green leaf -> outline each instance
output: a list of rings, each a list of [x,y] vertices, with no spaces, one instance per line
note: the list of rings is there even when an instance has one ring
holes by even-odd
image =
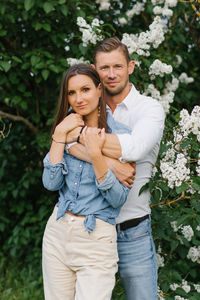
[[[58,3],[62,5],[62,4],[66,3],[66,0],[59,0]]]
[[[22,63],[22,60],[19,58],[15,56],[12,56],[12,59],[19,63]]]
[[[35,2],[35,0],[25,0],[24,3],[25,10],[28,11],[32,8]]]
[[[42,25],[43,29],[47,31],[48,32],[52,31],[51,30],[51,25],[47,23],[46,23]]]
[[[65,17],[66,16],[68,15],[68,7],[66,5],[62,5],[61,7],[61,11]]]
[[[179,194],[186,190],[188,188],[188,184],[184,183],[180,186],[178,187],[176,187],[176,193]]]
[[[80,45],[79,43],[79,48],[82,54],[85,55],[86,54],[88,50],[86,46],[85,48],[82,43]]]
[[[54,10],[54,8],[53,4],[49,2],[45,2],[43,6],[44,11],[48,14],[49,13],[53,10]]]
[[[149,182],[146,183],[146,184],[142,186],[139,192],[139,195],[143,194],[141,193],[145,191],[149,188]]]
[[[50,70],[45,70],[47,69],[43,70],[42,71],[42,76],[44,79],[45,81],[48,77],[50,72],[48,71]]]
[[[40,59],[38,56],[34,55],[32,55],[31,58],[31,65],[34,66],[39,63]]]
[[[10,70],[11,66],[12,65],[8,62],[4,61],[0,61],[0,67],[6,72],[8,72]]]

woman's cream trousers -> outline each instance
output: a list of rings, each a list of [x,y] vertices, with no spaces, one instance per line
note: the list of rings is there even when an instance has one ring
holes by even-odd
[[[56,221],[57,209],[56,206],[53,212],[47,223],[43,239],[43,255],[42,260],[45,300],[110,300],[115,281],[115,274],[117,270],[117,264],[118,258],[116,240],[116,231],[115,226],[96,218],[96,227],[92,233],[87,232],[84,226],[84,217],[80,217],[72,216],[66,213],[63,217]]]

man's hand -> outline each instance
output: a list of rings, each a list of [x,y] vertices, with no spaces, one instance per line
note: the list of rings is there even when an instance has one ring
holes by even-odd
[[[121,163],[119,160],[113,159],[106,157],[106,161],[109,167],[113,172],[118,180],[123,184],[129,188],[131,188],[133,184],[135,178],[136,168],[136,164],[134,163]]]

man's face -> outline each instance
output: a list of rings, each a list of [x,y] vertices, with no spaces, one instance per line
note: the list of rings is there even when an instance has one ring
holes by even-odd
[[[96,58],[96,62],[95,67],[100,77],[105,88],[107,94],[111,96],[122,94],[124,91],[129,89],[129,75],[133,72],[134,68],[134,63],[135,62],[131,61],[128,63],[122,51],[117,49],[107,53],[108,52],[101,52],[97,53]]]

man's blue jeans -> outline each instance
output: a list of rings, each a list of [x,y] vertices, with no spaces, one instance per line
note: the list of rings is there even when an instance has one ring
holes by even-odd
[[[140,223],[135,227],[130,228],[122,231],[118,231],[118,240],[119,268],[119,272],[122,283],[125,289],[127,300],[157,300],[157,268],[156,255],[154,243],[152,238],[151,227],[151,223],[150,219],[146,219]]]

